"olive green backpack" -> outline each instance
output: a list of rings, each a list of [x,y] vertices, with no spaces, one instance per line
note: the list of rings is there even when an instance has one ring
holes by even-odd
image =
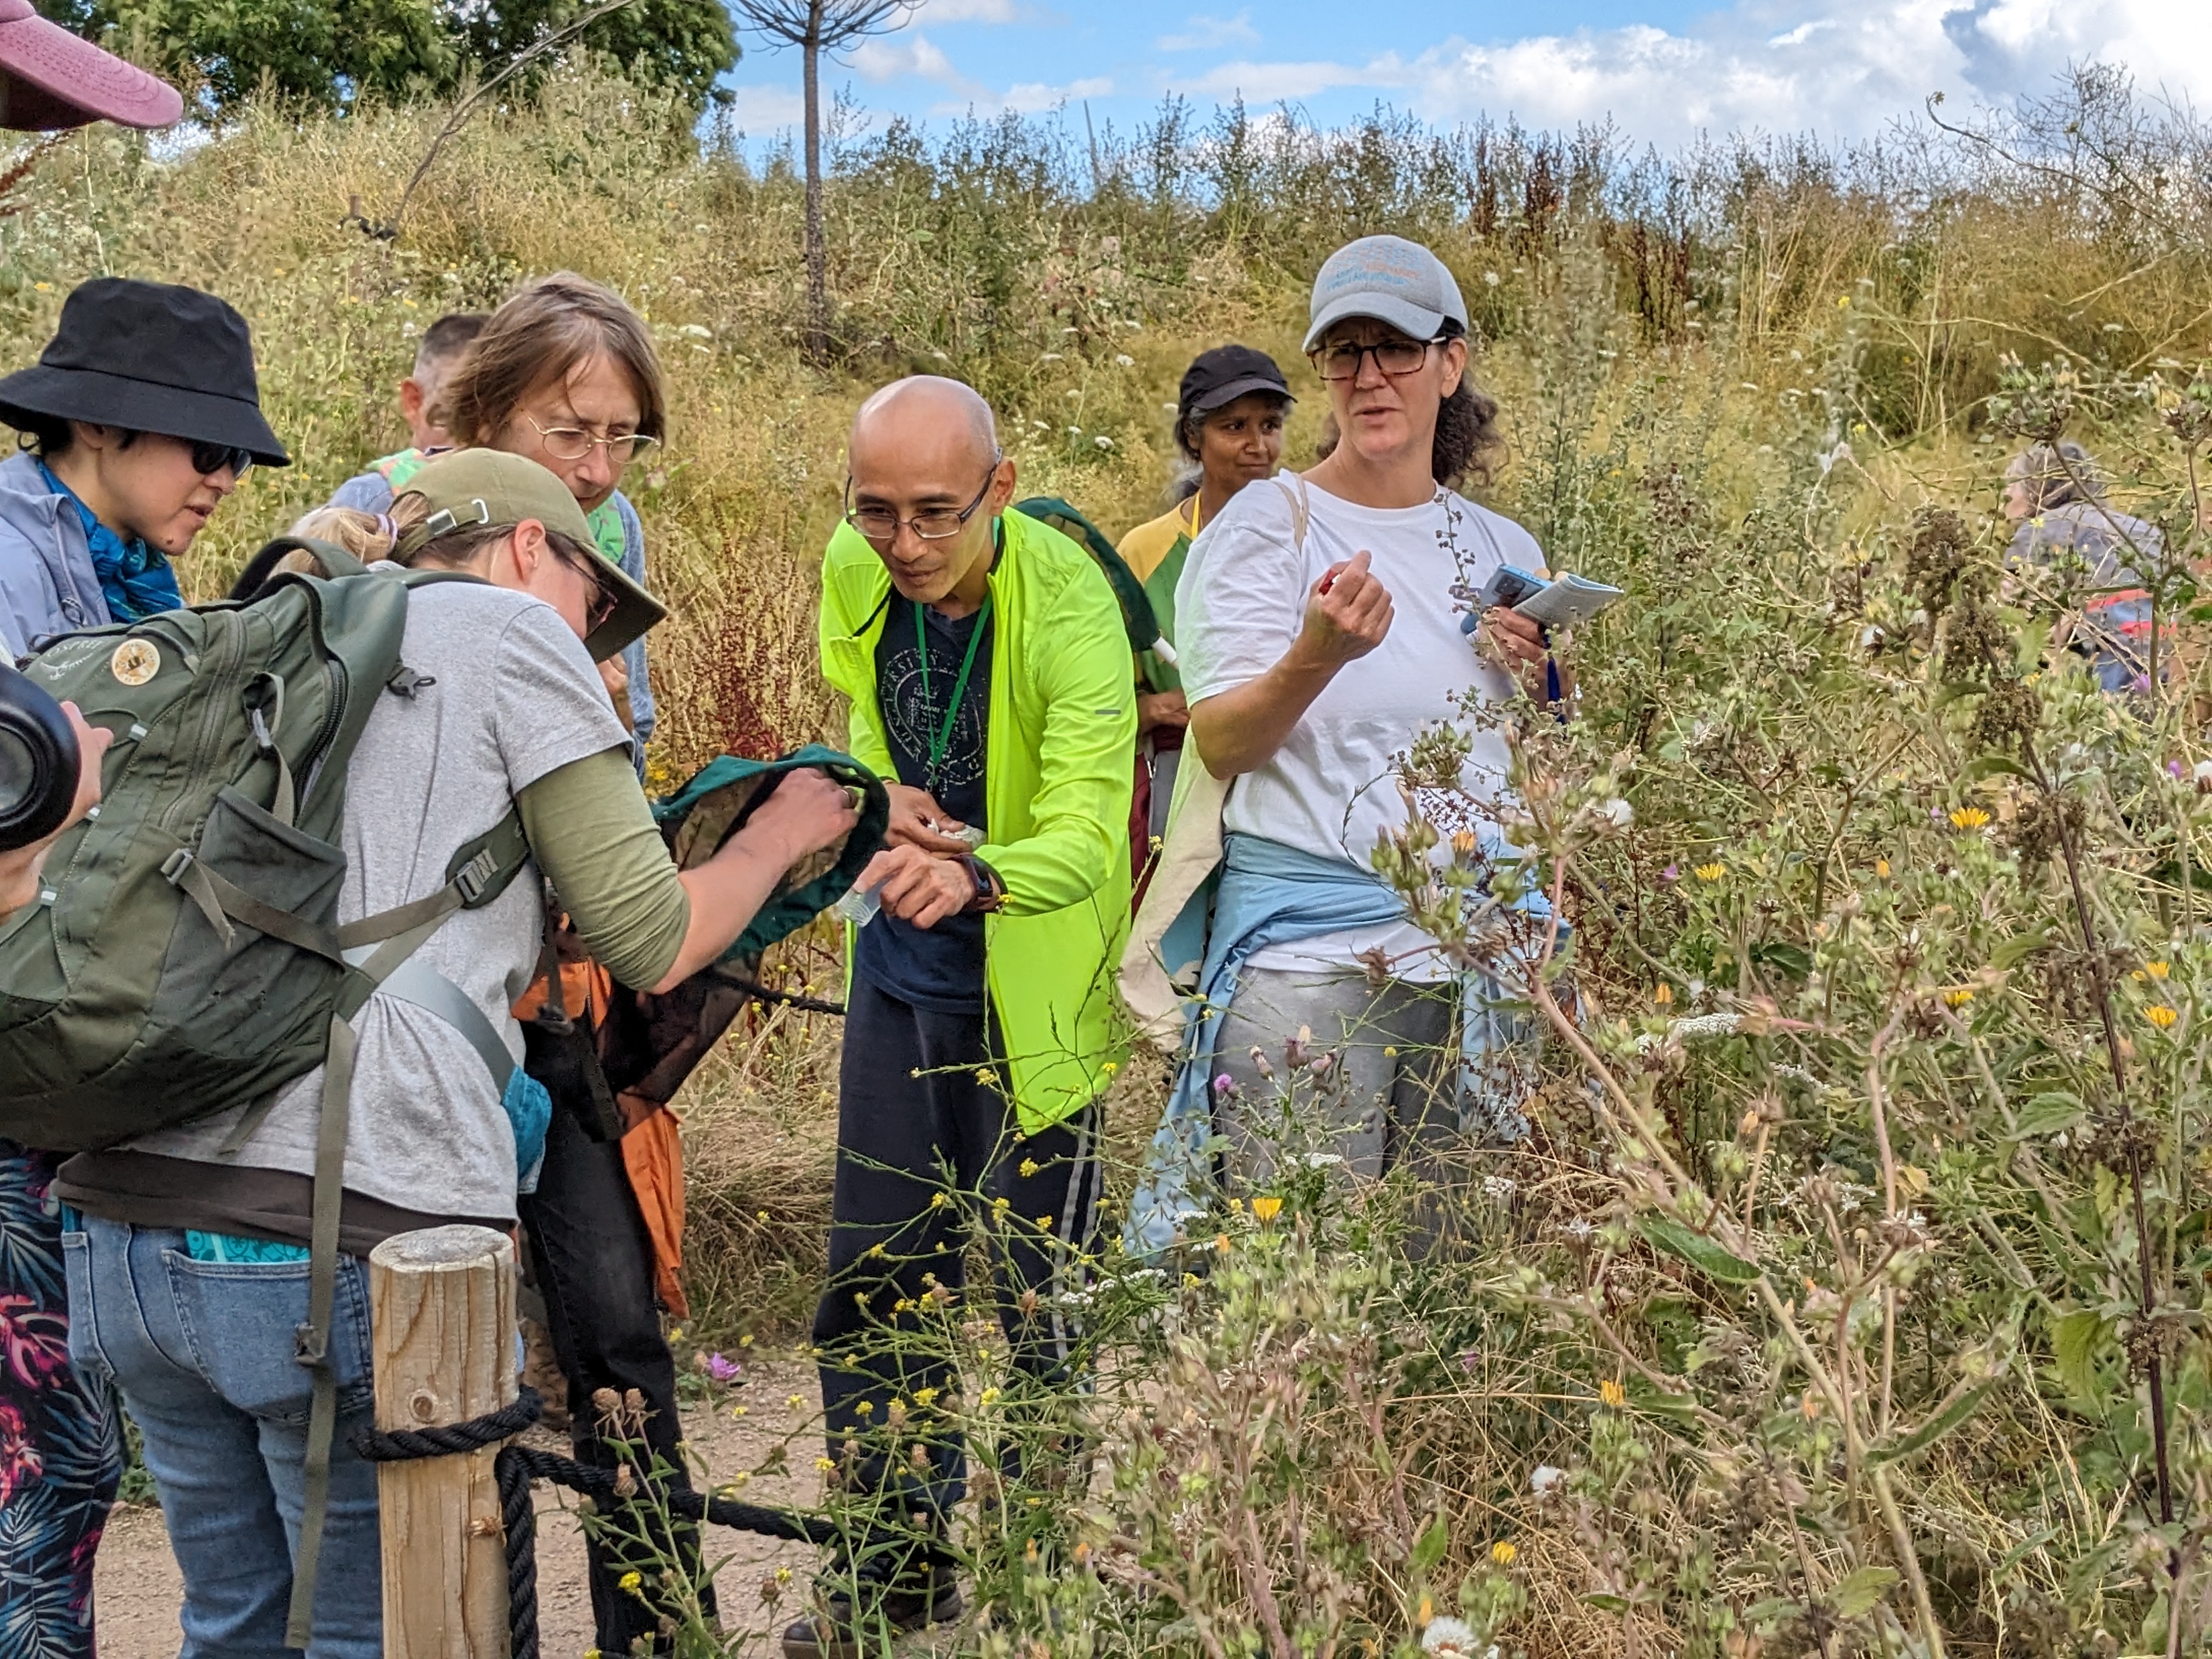
[[[244,1145],[282,1085],[326,1063],[313,1189],[309,1305],[296,1350],[316,1381],[310,1427],[308,1503],[295,1581],[293,1634],[304,1645],[335,1415],[335,1382],[328,1358],[354,1032],[348,1021],[378,988],[427,1008],[462,1030],[502,1088],[513,1063],[490,1024],[456,988],[410,956],[451,913],[495,900],[528,858],[517,815],[454,851],[443,888],[420,901],[342,927],[334,919],[346,865],[339,843],[349,759],[380,696],[412,696],[426,682],[399,659],[410,590],[459,573],[371,573],[337,548],[286,538],[255,561],[264,569],[289,547],[309,551],[332,576],[281,574],[246,600],[194,607],[64,636],[23,665],[29,677],[113,734],[95,816],[64,833],[47,856],[39,900],[0,925],[0,1134],[49,1152],[94,1151],[252,1102],[227,1151]]]

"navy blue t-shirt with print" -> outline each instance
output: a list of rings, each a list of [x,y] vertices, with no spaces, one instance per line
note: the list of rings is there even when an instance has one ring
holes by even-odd
[[[877,690],[890,753],[900,782],[927,789],[952,820],[980,829],[986,827],[985,755],[994,625],[987,611],[952,620],[929,606],[894,597],[876,653]],[[925,930],[883,912],[859,932],[854,971],[885,994],[931,1012],[980,1015],[984,1012],[984,919],[981,914],[957,914]],[[975,645],[973,666],[933,781],[928,767],[933,737],[942,729],[970,641]],[[929,656],[926,696],[915,621],[918,611]]]

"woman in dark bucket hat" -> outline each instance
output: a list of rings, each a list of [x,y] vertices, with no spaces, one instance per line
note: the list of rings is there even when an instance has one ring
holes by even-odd
[[[248,327],[228,304],[191,289],[103,277],[79,286],[64,302],[58,330],[36,365],[0,380],[0,419],[24,434],[25,448],[0,462],[0,641],[11,660],[52,635],[151,614],[182,603],[172,565],[251,465],[289,460],[260,412]],[[38,1150],[0,1139],[0,1652],[89,1659],[94,1653],[93,1558],[122,1469],[116,1418],[106,1384],[71,1367],[62,1226],[51,1189],[57,1159]],[[0,5],[0,125],[29,118],[19,95],[21,29]],[[130,94],[138,72],[118,63],[102,87]]]
[[[170,559],[182,554],[251,465],[289,464],[260,410],[249,328],[224,301],[190,288],[101,277],[79,286],[64,302],[58,330],[36,365],[0,379],[0,419],[25,434],[25,452],[0,463],[0,640],[18,657],[50,635],[144,616],[182,603]]]

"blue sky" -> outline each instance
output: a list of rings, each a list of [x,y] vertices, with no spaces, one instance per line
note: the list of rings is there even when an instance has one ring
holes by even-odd
[[[942,119],[969,111],[1066,109],[1129,130],[1172,90],[1208,107],[1239,93],[1258,109],[1290,101],[1327,125],[1364,112],[1380,100],[1445,125],[1487,113],[1547,128],[1608,118],[1629,135],[1672,148],[1704,132],[1808,131],[1829,138],[1870,137],[1939,90],[1954,100],[1999,103],[2046,88],[2068,62],[2094,58],[2130,67],[2146,92],[2212,102],[2212,0],[1738,0],[1712,7],[1676,0],[1556,0],[1550,6],[1410,0],[1382,5],[1298,0],[1250,4],[1155,0],[921,0],[903,27],[860,46],[824,76],[876,118],[892,113]],[[798,118],[799,58],[741,34],[748,55],[731,78],[744,131],[764,140]]]

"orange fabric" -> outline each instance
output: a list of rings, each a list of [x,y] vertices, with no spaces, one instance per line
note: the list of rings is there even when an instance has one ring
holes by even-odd
[[[625,1165],[653,1248],[657,1291],[674,1318],[689,1318],[689,1310],[681,1280],[682,1241],[684,1222],[684,1186],[680,1123],[672,1111],[653,1109],[623,1137],[621,1145]]]
[[[619,1102],[632,1118],[644,1114],[621,1141],[625,1169],[640,1206],[654,1254],[657,1292],[675,1318],[689,1317],[681,1281],[682,1243],[684,1222],[684,1192],[680,1125],[673,1114],[624,1095]],[[579,959],[562,963],[563,1000],[570,1017],[592,1020],[611,996],[612,982],[605,969],[594,960]],[[513,1006],[518,1020],[532,1018],[545,1001],[546,982],[541,975]]]
[[[569,1018],[596,1024],[596,1011],[605,1008],[611,994],[612,981],[605,969],[594,961],[586,958],[563,962],[561,968],[565,1009]],[[513,1006],[512,1013],[519,1022],[533,1018],[546,1000],[546,980],[541,974]]]

